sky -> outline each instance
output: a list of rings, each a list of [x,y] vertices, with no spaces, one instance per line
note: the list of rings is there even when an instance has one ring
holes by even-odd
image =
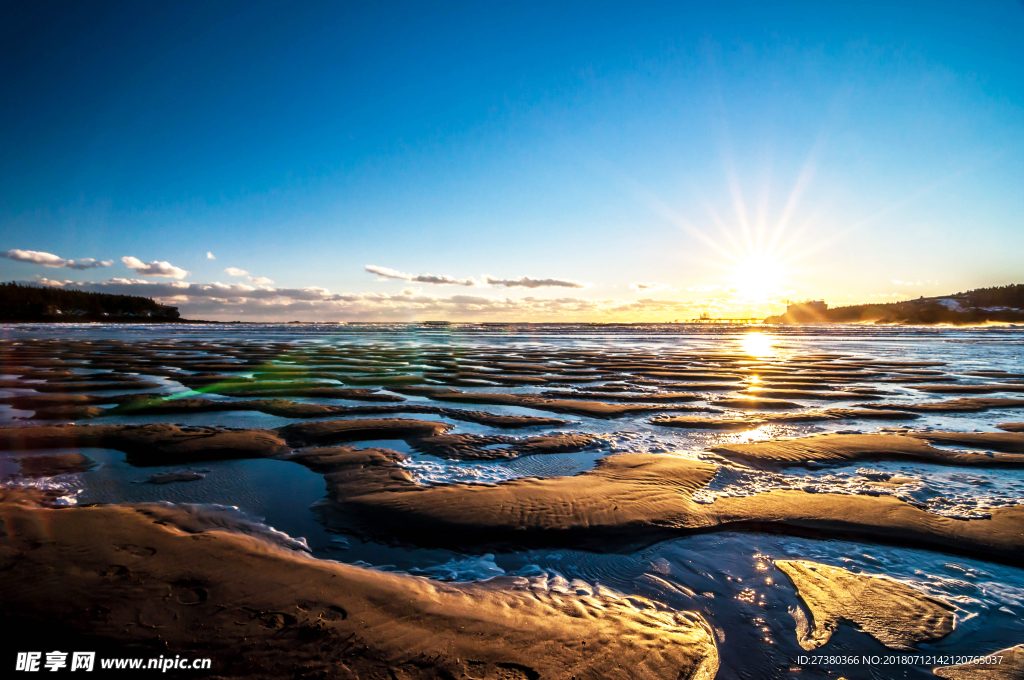
[[[317,2],[6,2],[0,46],[0,280],[147,296],[177,306],[187,318],[262,321],[651,321],[776,313],[786,299],[825,299],[831,305],[900,300],[1024,281],[1024,2],[954,2],[363,3]]]

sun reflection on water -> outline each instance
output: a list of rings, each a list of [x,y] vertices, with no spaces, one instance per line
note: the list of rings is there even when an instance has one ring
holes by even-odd
[[[732,433],[721,436],[719,445],[746,444],[775,439],[781,436],[791,436],[796,429],[790,426],[784,426],[776,424],[767,423],[754,427],[752,422],[752,429],[740,432]]]
[[[742,351],[754,357],[761,358],[771,358],[776,356],[777,352],[775,345],[776,337],[770,334],[761,332],[752,332],[740,336],[739,341],[740,347]]]

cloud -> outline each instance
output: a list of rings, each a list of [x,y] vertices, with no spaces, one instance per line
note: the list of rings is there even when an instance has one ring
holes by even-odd
[[[92,258],[85,258],[77,260],[65,259],[50,253],[26,250],[13,249],[5,252],[0,252],[0,257],[51,268],[66,268],[76,270],[83,270],[102,267],[110,267],[114,260],[98,261]]]
[[[365,270],[369,272],[385,278],[392,278],[411,282],[444,285],[477,286],[481,284],[473,278],[463,279],[456,279],[450,276],[426,274],[424,275],[416,275],[405,273],[395,270],[389,268],[372,265],[366,265]]]
[[[721,288],[721,286],[716,284],[697,284],[697,285],[689,287],[686,290],[689,292],[709,292],[717,290]]]
[[[277,289],[251,286],[243,283],[226,283],[215,282],[202,284],[179,281],[165,282],[156,282],[140,279],[114,278],[104,282],[90,283],[84,282],[56,281],[44,279],[37,282],[45,285],[68,286],[92,292],[102,292],[158,298],[183,297],[237,299],[272,299],[276,298],[296,300],[327,300],[329,295],[325,289],[317,288],[293,289]]]
[[[548,287],[585,288],[589,285],[577,281],[551,278],[545,279],[535,279],[528,277],[522,277],[518,279],[501,279],[485,276],[482,282],[474,278],[458,279],[450,276],[429,274],[421,275],[415,275],[384,267],[372,265],[366,265],[365,270],[381,277],[397,279],[417,283],[424,283],[438,285],[456,285],[469,287],[482,286],[503,286],[509,288],[535,288]]]
[[[274,281],[267,277],[255,277],[249,274],[249,272],[235,267],[229,267],[224,270],[229,276],[246,277],[251,282],[261,285],[269,285],[274,283]]]
[[[188,276],[189,272],[180,268],[176,267],[165,261],[153,261],[148,263],[144,263],[140,260],[131,256],[126,256],[121,258],[126,267],[134,270],[137,274],[142,276],[165,277],[178,279],[182,279]]]
[[[489,285],[503,286],[509,288],[521,287],[525,288],[558,287],[581,289],[589,285],[578,281],[548,278],[549,279],[535,279],[525,276],[518,279],[497,279],[486,275],[483,280]]]
[[[630,284],[630,288],[638,292],[642,292],[662,290],[675,290],[673,287],[667,284],[651,282],[649,283],[638,282]]]
[[[208,251],[206,255],[206,258],[210,260],[215,260],[216,258],[212,252]]]

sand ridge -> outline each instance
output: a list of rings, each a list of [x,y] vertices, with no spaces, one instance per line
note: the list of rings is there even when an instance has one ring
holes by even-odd
[[[792,439],[778,439],[745,444],[730,444],[711,448],[714,453],[755,466],[774,468],[814,463],[836,463],[866,460],[888,460],[909,459],[949,465],[982,466],[1024,466],[1024,433],[909,432],[904,434],[824,434]],[[976,453],[936,448],[930,442],[990,448],[1008,453]]]
[[[53,621],[111,640],[150,647],[154,656],[167,647],[180,654],[213,657],[218,678],[273,678],[287,676],[366,676],[389,671],[393,677],[524,679],[547,677],[677,679],[712,680],[718,668],[718,655],[710,628],[698,614],[637,608],[635,600],[537,590],[526,579],[502,578],[479,584],[451,584],[306,558],[251,537],[217,530],[194,533],[178,528],[166,512],[159,523],[132,506],[51,509],[9,500],[0,504],[6,531],[0,538],[0,563],[5,565],[3,609],[7,623]]]
[[[978,412],[1003,408],[1019,408],[1024,407],[1024,398],[995,398],[967,397],[938,402],[928,402],[912,404],[878,402],[855,404],[856,407],[872,409],[879,409],[886,408],[907,411],[927,413],[959,413]]]
[[[635,413],[662,411],[712,411],[717,410],[712,408],[663,404],[609,403],[601,401],[592,401],[572,399],[555,399],[529,395],[494,393],[470,393],[446,390],[426,394],[432,400],[466,403],[489,404],[519,406],[538,410],[598,418],[612,418]]]
[[[996,651],[981,654],[986,657],[1000,657],[997,661],[989,664],[983,663],[970,663],[951,666],[942,666],[934,668],[934,675],[951,680],[1020,680],[1024,675],[1024,644]]]
[[[960,520],[929,513],[893,497],[773,491],[742,497],[722,497],[711,503],[696,503],[691,497],[714,477],[719,467],[707,462],[656,454],[619,454],[600,459],[595,469],[571,477],[525,478],[494,484],[455,484],[426,487],[416,484],[409,472],[397,464],[405,457],[396,452],[377,449],[371,453],[343,448],[306,451],[294,459],[324,473],[334,512],[371,535],[393,536],[419,545],[476,546],[570,545],[608,551],[616,546],[649,543],[671,536],[722,530],[753,530],[834,537],[842,535],[883,542],[897,535],[902,544],[1011,562],[1024,559],[1024,505],[994,509],[988,519]]]
[[[797,589],[798,595],[810,613],[810,621],[796,613],[798,643],[807,651],[824,646],[842,621],[849,621],[890,648],[908,649],[918,642],[931,642],[950,634],[954,628],[953,606],[930,597],[899,581],[882,576],[853,573],[845,569],[803,560],[777,560],[774,565],[787,576]]]
[[[663,416],[650,419],[650,423],[661,426],[689,429],[739,430],[749,430],[763,425],[775,423],[797,423],[842,420],[856,421],[861,420],[910,420],[921,417],[917,414],[898,411],[863,409],[834,409],[804,411],[795,413],[782,413],[762,414],[751,416],[724,418],[715,418],[695,416]]]
[[[511,416],[416,404],[357,406],[346,406],[304,403],[281,399],[215,400],[195,398],[165,398],[161,397],[127,401],[112,409],[105,409],[94,415],[137,415],[239,411],[249,410],[282,417],[301,418],[366,415],[417,414],[435,414],[451,419],[477,423],[495,427],[510,429],[526,427],[556,427],[565,425],[566,421],[560,419],[531,416]]]
[[[423,452],[444,458],[485,460],[535,454],[576,452],[589,448],[596,439],[590,435],[561,433],[519,438],[498,435],[446,434],[453,426],[445,422],[395,418],[326,420],[297,423],[273,430],[192,427],[164,424],[140,425],[55,425],[0,429],[0,450],[20,451],[91,447],[108,448],[124,452],[133,466],[160,465],[233,458],[265,458],[285,456],[297,448],[379,440],[404,440]]]

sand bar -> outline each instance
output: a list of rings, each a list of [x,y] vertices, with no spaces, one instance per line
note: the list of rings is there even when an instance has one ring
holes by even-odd
[[[116,643],[150,646],[155,654],[165,651],[214,658],[219,678],[276,678],[297,673],[335,677],[500,678],[520,680],[551,677],[677,679],[711,680],[717,671],[718,655],[709,627],[699,615],[638,608],[626,599],[558,593],[531,588],[527,579],[501,578],[478,584],[449,584],[313,559],[271,545],[256,538],[217,530],[198,532],[166,512],[155,518],[139,505],[52,509],[8,500],[0,505],[6,531],[0,538],[0,562],[4,567],[4,607],[7,624],[50,625],[52,632],[64,626]]]
[[[854,573],[845,569],[803,560],[777,560],[774,565],[786,574],[796,588],[800,598],[809,611],[810,620],[797,618],[797,635],[800,646],[809,651],[825,645],[842,621],[850,622],[890,648],[908,649],[917,643],[935,641],[951,633],[954,627],[953,606],[926,595],[904,583],[887,577]]]

